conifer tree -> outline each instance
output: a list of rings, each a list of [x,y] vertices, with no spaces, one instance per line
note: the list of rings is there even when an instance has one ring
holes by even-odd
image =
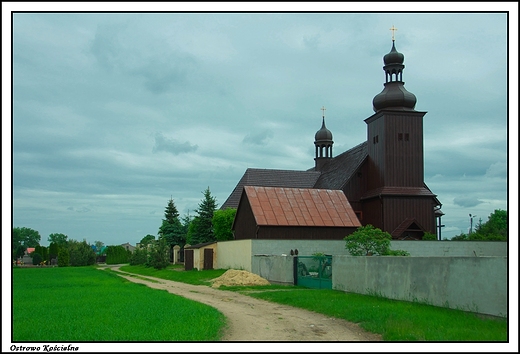
[[[191,239],[191,243],[195,244],[208,242],[216,240],[214,234],[212,221],[214,212],[217,208],[216,198],[212,197],[209,187],[203,192],[204,197],[196,211],[198,215],[194,221],[192,226],[192,230],[190,230]]]

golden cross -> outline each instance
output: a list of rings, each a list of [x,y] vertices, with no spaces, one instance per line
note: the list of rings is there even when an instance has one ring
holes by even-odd
[[[324,116],[324,112],[326,109],[323,105],[321,109],[323,113],[323,118]]]
[[[392,31],[392,41],[396,40],[395,39],[395,31],[397,31],[397,28],[394,27],[394,25],[391,26],[393,27],[389,29]]]

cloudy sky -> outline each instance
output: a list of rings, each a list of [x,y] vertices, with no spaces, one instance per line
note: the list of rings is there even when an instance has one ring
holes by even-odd
[[[516,134],[517,104],[509,106],[514,122],[508,120],[508,83],[517,90],[517,58],[508,63],[508,32],[512,43],[517,43],[516,30],[509,31],[507,13],[70,13],[15,13],[12,18],[12,126],[3,118],[3,138],[12,130],[12,186],[12,227],[28,227],[39,231],[44,246],[50,233],[63,233],[76,240],[101,241],[108,245],[139,242],[146,234],[157,234],[168,200],[172,197],[181,215],[193,215],[207,186],[221,206],[248,167],[303,170],[314,166],[314,135],[321,125],[321,106],[326,106],[326,125],[333,132],[335,156],[366,140],[366,118],[373,114],[372,99],[384,88],[383,56],[391,50],[391,26],[396,25],[396,49],[405,55],[404,86],[417,97],[416,110],[427,111],[424,121],[425,182],[443,203],[443,236],[448,238],[469,230],[471,213],[484,222],[495,209],[508,209],[508,122]],[[11,114],[10,107],[3,111],[5,118]]]

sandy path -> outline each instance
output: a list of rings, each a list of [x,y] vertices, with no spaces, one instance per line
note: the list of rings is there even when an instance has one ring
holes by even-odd
[[[152,288],[166,290],[171,293],[209,305],[221,311],[226,317],[228,321],[228,327],[222,340],[227,341],[381,341],[381,336],[364,331],[356,324],[309,311],[288,306],[281,305],[250,297],[234,292],[216,289],[202,285],[198,286],[139,275],[139,278],[126,275],[131,273],[122,272],[117,268],[113,268],[123,277],[132,282],[144,284]]]

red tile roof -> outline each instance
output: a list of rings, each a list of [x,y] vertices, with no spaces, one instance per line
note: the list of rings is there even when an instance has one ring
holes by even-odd
[[[342,190],[310,189],[298,188],[263,187],[253,186],[244,186],[244,191],[251,206],[257,225],[282,226],[315,226],[338,227],[359,227],[361,225]]]

